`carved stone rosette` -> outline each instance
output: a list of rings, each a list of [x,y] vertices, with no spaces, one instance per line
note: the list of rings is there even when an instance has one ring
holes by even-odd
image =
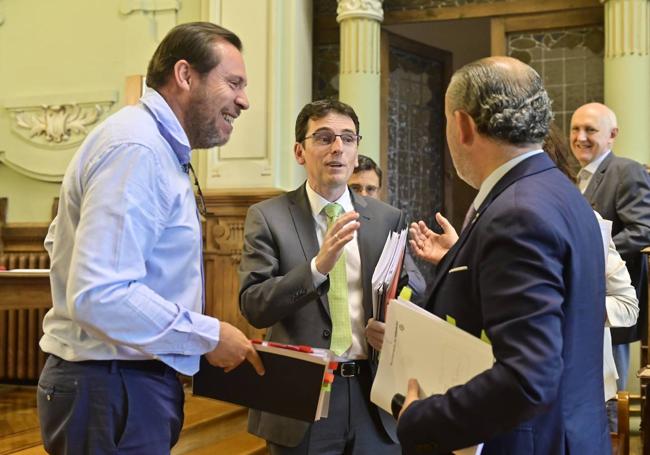
[[[92,126],[98,122],[104,113],[108,111],[113,103],[111,100],[103,103],[80,104],[45,105],[21,108],[8,108],[14,120],[12,127],[13,131],[26,140],[35,144],[49,146],[62,145],[69,147],[78,144],[85,138]]]

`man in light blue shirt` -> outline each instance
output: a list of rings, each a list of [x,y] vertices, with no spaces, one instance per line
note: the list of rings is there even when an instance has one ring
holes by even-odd
[[[137,105],[124,108],[93,130],[69,164],[61,188],[59,208],[44,243],[51,258],[51,279],[53,306],[44,319],[41,348],[50,355],[39,381],[38,402],[42,436],[46,451],[57,454],[108,453],[167,454],[178,438],[182,426],[184,394],[176,372],[191,376],[198,370],[199,358],[203,353],[211,364],[230,370],[248,359],[262,375],[262,363],[248,339],[234,326],[203,314],[202,244],[199,215],[189,177],[191,149],[219,146],[228,141],[235,120],[249,105],[245,92],[246,74],[238,36],[210,22],[178,25],[163,39],[148,65],[147,90]]]

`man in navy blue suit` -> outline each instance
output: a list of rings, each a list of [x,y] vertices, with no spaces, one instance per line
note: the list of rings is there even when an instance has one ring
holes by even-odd
[[[550,102],[539,75],[530,67],[512,58],[494,57],[468,64],[455,74],[446,93],[447,138],[454,165],[460,177],[479,191],[471,209],[471,214],[457,242],[441,259],[427,309],[479,338],[484,331],[491,343],[495,360],[493,367],[445,393],[418,400],[418,384],[412,379],[398,423],[398,435],[405,453],[445,453],[484,442],[483,455],[505,454],[607,454],[611,452],[604,409],[602,363],[603,327],[605,316],[604,266],[602,240],[595,216],[579,192],[541,149],[552,117]],[[435,249],[433,233],[422,242],[423,236],[414,235],[415,248]]]

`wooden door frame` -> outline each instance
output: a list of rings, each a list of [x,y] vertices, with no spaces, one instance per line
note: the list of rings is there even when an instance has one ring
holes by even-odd
[[[380,81],[380,168],[385,171],[384,181],[381,190],[380,197],[383,201],[387,201],[388,147],[389,143],[388,112],[388,107],[390,80],[390,46],[392,45],[411,53],[426,58],[434,59],[442,63],[443,69],[443,93],[446,89],[453,73],[453,56],[450,52],[412,40],[382,29],[380,47],[381,56]],[[452,206],[452,182],[454,170],[447,144],[446,138],[443,142],[444,151],[443,156],[443,212]],[[443,135],[446,127],[443,114]]]
[[[579,27],[598,25],[604,25],[604,9],[601,4],[599,7],[591,7],[566,11],[557,11],[545,13],[495,17],[491,19],[491,55],[496,56],[501,56],[506,55],[507,33],[529,31],[543,31],[553,29]]]

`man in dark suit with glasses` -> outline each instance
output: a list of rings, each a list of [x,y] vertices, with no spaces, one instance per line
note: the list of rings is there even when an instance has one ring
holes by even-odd
[[[283,343],[309,345],[334,351],[340,363],[335,375],[328,417],[311,424],[259,411],[250,411],[249,431],[267,440],[271,454],[399,454],[401,447],[395,442],[394,419],[369,402],[370,388],[376,367],[368,361],[369,346],[366,337],[367,322],[372,316],[371,277],[389,232],[404,228],[404,217],[399,210],[374,199],[359,197],[349,190],[347,183],[358,162],[359,120],[351,107],[334,99],[311,102],[303,108],[296,121],[294,154],[297,162],[305,168],[308,180],[297,189],[281,196],[253,205],[247,213],[240,271],[240,306],[243,314],[254,327],[267,328],[269,340]]]

